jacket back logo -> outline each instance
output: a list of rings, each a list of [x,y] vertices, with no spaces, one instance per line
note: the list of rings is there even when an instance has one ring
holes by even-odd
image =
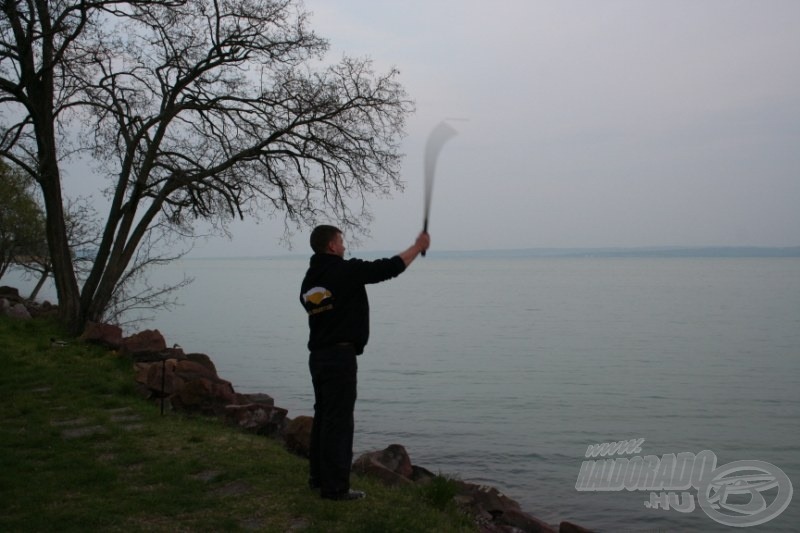
[[[302,297],[309,314],[314,314],[334,308],[332,304],[333,303],[320,307],[325,300],[333,297],[333,294],[327,289],[323,287],[313,287],[303,294]]]

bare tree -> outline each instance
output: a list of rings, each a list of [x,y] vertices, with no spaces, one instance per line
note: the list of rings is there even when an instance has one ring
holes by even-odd
[[[398,143],[411,105],[393,70],[377,75],[368,59],[344,58],[333,66],[322,63],[328,43],[313,33],[300,3],[294,0],[184,0],[130,1],[52,0],[39,2],[0,0],[0,108],[9,122],[0,128],[0,152],[34,175],[42,190],[47,218],[47,233],[61,315],[77,331],[88,320],[99,320],[115,299],[115,292],[136,263],[137,252],[145,239],[152,243],[169,233],[191,237],[199,219],[223,229],[233,217],[282,215],[286,228],[312,224],[323,216],[350,228],[362,228],[370,219],[365,203],[372,194],[387,194],[400,187]],[[88,154],[109,179],[108,209],[91,271],[80,289],[69,251],[61,186],[63,159],[78,150]]]

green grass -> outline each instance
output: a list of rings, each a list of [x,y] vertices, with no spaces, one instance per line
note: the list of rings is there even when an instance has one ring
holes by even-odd
[[[453,484],[442,477],[427,486],[387,488],[372,480],[354,476],[354,485],[367,491],[368,499],[352,502],[324,501],[306,487],[307,461],[284,450],[279,441],[238,431],[213,418],[192,417],[168,411],[161,417],[159,406],[145,401],[136,393],[131,362],[108,351],[74,341],[65,347],[51,347],[49,338],[66,336],[57,323],[46,321],[17,321],[0,316],[0,531],[243,531],[370,532],[440,532],[475,531],[473,524],[453,505]]]

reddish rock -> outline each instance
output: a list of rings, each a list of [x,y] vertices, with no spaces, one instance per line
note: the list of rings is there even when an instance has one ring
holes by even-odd
[[[167,348],[157,353],[161,358],[166,359],[184,360],[188,358],[181,348],[177,347]]]
[[[506,496],[494,487],[465,482],[456,480],[459,498],[462,502],[472,507],[479,508],[487,512],[492,515],[510,510],[520,510],[519,504]]]
[[[304,457],[308,457],[310,448],[310,438],[313,425],[313,417],[309,416],[299,416],[294,419],[289,421],[284,430],[284,441],[287,449]]]
[[[233,386],[229,381],[219,378],[215,380],[209,380],[211,383],[212,396],[216,403],[220,404],[221,408],[227,405],[235,404],[236,396]]]
[[[166,342],[162,334],[157,330],[146,330],[122,339],[120,350],[120,355],[131,357],[135,359],[147,359],[158,355],[166,349]]]
[[[357,459],[353,465],[353,471],[378,478],[387,485],[394,486],[411,483],[414,472],[410,459],[404,447],[398,444],[392,444],[384,450],[366,453]]]
[[[244,430],[263,435],[273,435],[279,433],[283,426],[288,410],[281,408],[262,404],[253,403],[244,405],[229,405],[225,406],[224,416],[227,423],[234,425]]]
[[[144,395],[149,398],[168,398],[173,409],[204,413],[212,415],[223,414],[227,405],[242,403],[243,395],[236,394],[230,381],[221,379],[217,374],[214,366],[208,357],[202,354],[197,354],[191,359],[179,348],[162,349],[156,355],[159,357],[148,360],[147,356],[134,357],[135,380],[141,385]],[[248,399],[246,403],[252,403]]]
[[[146,396],[150,398],[158,398],[171,395],[177,390],[175,370],[178,361],[174,359],[168,359],[164,361],[146,363],[144,362],[135,363],[135,381],[146,388]],[[162,381],[162,369],[164,376]]]
[[[263,393],[252,393],[241,395],[242,401],[236,402],[240,404],[251,403],[258,403],[268,405],[275,405],[274,398],[267,394]]]
[[[196,378],[189,381],[182,381],[179,373],[174,373],[176,379],[173,382],[174,391],[169,397],[171,405],[174,409],[207,414],[223,414],[225,406],[234,404],[236,395],[230,382],[218,378],[214,380],[207,378]]]
[[[169,397],[173,409],[197,412],[206,412],[210,410],[213,414],[212,395],[212,385],[210,381],[198,379],[188,383],[175,383],[173,392]]]
[[[488,529],[482,528],[482,531],[505,531],[509,529],[528,533],[555,533],[556,530],[544,522],[522,511],[519,504],[493,487],[469,483],[457,480],[458,494],[455,499],[467,512],[485,525]]]
[[[203,364],[187,359],[177,360],[176,361],[174,372],[184,380],[188,381],[199,378],[207,378],[211,380],[215,380],[219,378],[213,366],[209,367]]]
[[[425,483],[437,477],[434,473],[427,469],[423,467],[417,465],[413,465],[413,472],[411,478],[415,483]]]
[[[209,356],[205,354],[199,353],[190,353],[184,357],[188,360],[206,367],[215,375],[217,374],[217,370],[213,362]],[[170,350],[178,350],[183,355],[183,351],[179,348],[174,348]]]
[[[379,460],[382,465],[400,475],[409,479],[413,476],[413,467],[409,456],[406,450],[402,445],[396,444],[392,444],[382,451]]]
[[[82,340],[89,343],[96,344],[112,349],[119,349],[122,343],[122,330],[119,326],[93,322],[88,322],[84,331],[80,338]]]

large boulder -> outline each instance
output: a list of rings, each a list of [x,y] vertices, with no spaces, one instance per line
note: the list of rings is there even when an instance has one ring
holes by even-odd
[[[27,305],[28,310],[33,318],[46,317],[53,317],[57,316],[58,311],[58,307],[52,304],[48,301],[44,301],[40,303],[34,302],[28,302]]]
[[[206,354],[186,354],[179,348],[165,348],[157,352],[149,351],[159,346],[158,337],[149,337],[156,342],[147,341],[139,345],[145,348],[141,351],[134,350],[125,352],[134,357],[135,378],[146,397],[160,399],[167,398],[173,409],[215,415],[225,414],[225,406],[242,403],[242,395],[237,394],[230,382],[219,377],[213,364]]]
[[[460,481],[455,481],[457,488],[456,502],[472,516],[478,523],[483,525],[483,531],[504,531],[508,528],[527,533],[556,533],[555,529],[548,524],[522,511],[519,504],[493,487]]]
[[[217,370],[215,365],[209,356],[205,354],[199,353],[191,353],[184,356],[187,360],[200,365],[206,368],[215,375],[217,374]],[[178,353],[183,354],[183,350],[177,347],[174,347],[167,350],[171,351],[175,350],[176,351],[171,353]]]
[[[401,444],[392,444],[384,450],[369,452],[362,455],[353,463],[353,471],[363,474],[369,475],[378,479],[390,486],[395,486],[413,483],[414,469],[407,451]]]
[[[8,306],[4,305],[0,306],[2,309],[3,314],[13,318],[25,320],[30,320],[32,317],[25,305],[22,303],[16,303]]]
[[[417,465],[413,465],[413,470],[412,479],[415,483],[422,484],[426,483],[432,480],[437,477],[436,474],[425,468]]]
[[[119,326],[108,324],[92,322],[88,322],[80,339],[86,342],[103,346],[114,350],[119,349],[122,344],[123,336],[122,330]]]
[[[0,298],[3,298],[13,303],[19,303],[23,301],[21,297],[17,288],[8,286],[0,286]]]
[[[288,412],[286,409],[270,405],[255,403],[241,405],[229,405],[225,406],[224,416],[227,423],[238,427],[241,429],[261,435],[275,435],[279,433],[283,427]]]
[[[257,403],[269,405],[276,405],[273,397],[267,394],[263,393],[249,393],[247,394],[241,394],[241,399],[237,403],[241,404],[252,403]]]
[[[136,360],[150,360],[162,358],[161,354],[166,348],[166,342],[162,334],[157,330],[146,330],[122,339],[120,350],[120,355],[130,357]]]
[[[313,417],[309,416],[301,415],[287,422],[283,435],[285,444],[288,449],[293,452],[304,457],[309,457],[310,451],[310,439],[313,426]]]
[[[205,378],[213,380],[219,379],[216,370],[213,365],[209,366],[195,360],[192,360],[187,357],[185,358],[175,358],[176,363],[173,371],[185,381],[190,381],[199,378]]]
[[[213,415],[220,415],[224,413],[227,405],[235,404],[236,396],[232,384],[220,378],[213,379],[204,377],[199,377],[184,381],[176,371],[174,383],[175,390],[169,397],[171,406],[177,410]]]
[[[24,300],[19,294],[18,289],[8,286],[0,286],[0,314],[14,318],[23,319],[28,319],[33,318],[25,305]]]
[[[135,381],[142,386],[145,396],[149,398],[156,398],[167,397],[174,393],[177,389],[176,382],[175,368],[177,364],[177,359],[166,359],[160,362],[138,362],[134,364],[135,374]]]

